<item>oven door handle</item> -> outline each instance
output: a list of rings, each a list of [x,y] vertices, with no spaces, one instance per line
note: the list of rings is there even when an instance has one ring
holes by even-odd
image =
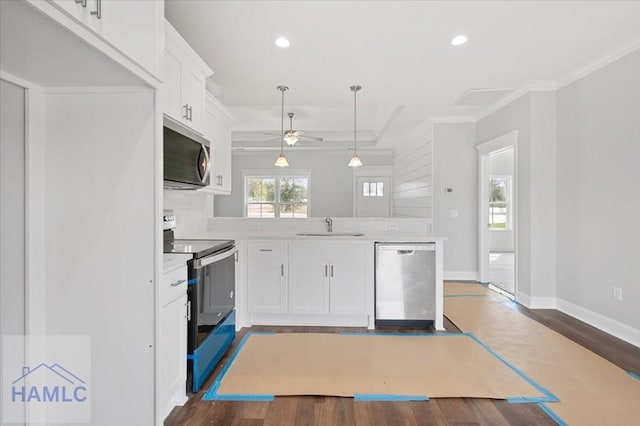
[[[205,258],[197,259],[193,260],[192,265],[193,269],[200,269],[206,266],[219,261],[227,258],[234,255],[238,250],[236,246],[233,246],[232,248],[222,253],[204,257]]]

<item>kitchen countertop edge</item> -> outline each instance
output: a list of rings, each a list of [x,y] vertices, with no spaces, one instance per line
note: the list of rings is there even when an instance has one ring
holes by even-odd
[[[323,241],[328,242],[332,241],[363,242],[434,242],[447,240],[447,237],[436,237],[427,235],[408,232],[364,232],[365,235],[356,237],[354,236],[299,236],[294,232],[281,232],[252,230],[250,231],[207,231],[176,238],[197,239],[230,239],[238,241],[247,240],[276,240],[299,241]],[[337,233],[346,231],[335,231]]]

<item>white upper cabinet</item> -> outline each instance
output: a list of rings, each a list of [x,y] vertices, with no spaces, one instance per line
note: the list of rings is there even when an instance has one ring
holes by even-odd
[[[212,161],[212,165],[210,185],[201,191],[211,192],[215,194],[223,194],[227,195],[231,193],[231,165],[232,161],[231,152],[231,137],[232,117],[226,109],[214,96],[207,92],[205,96],[204,121],[204,137],[210,141],[211,145],[210,149]]]
[[[205,79],[214,73],[170,24],[165,21],[165,49],[164,62],[165,72],[162,93],[163,111],[165,116],[186,127],[200,134],[204,134],[204,113]]]
[[[124,1],[102,0],[51,0],[53,4],[57,6],[70,16],[80,22],[100,36],[152,75],[159,77],[162,73],[162,65],[161,61],[162,51],[161,45],[164,20],[164,2],[159,0],[136,0]]]

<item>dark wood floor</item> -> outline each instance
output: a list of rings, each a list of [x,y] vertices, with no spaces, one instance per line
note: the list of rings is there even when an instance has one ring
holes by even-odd
[[[287,397],[276,397],[273,402],[252,402],[202,401],[202,397],[239,342],[250,329],[244,329],[239,332],[233,345],[199,393],[191,396],[185,406],[175,408],[166,420],[164,425],[337,425],[523,425],[556,425],[536,404],[514,404],[501,400],[458,398],[433,399],[427,402],[357,402],[350,398],[315,396]],[[640,349],[555,310],[530,310],[518,305],[519,311],[589,349],[625,370],[640,374]],[[298,332],[316,332],[369,331],[364,329],[325,327],[262,327],[251,327],[251,331]],[[409,333],[424,332],[424,329],[401,329],[385,328],[384,331]],[[445,328],[449,331],[460,331],[445,318]]]

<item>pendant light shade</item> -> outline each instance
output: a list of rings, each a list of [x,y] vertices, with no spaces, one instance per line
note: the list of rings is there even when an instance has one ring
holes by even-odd
[[[288,167],[289,165],[287,158],[285,157],[283,153],[277,157],[277,158],[274,164],[277,167]]]
[[[284,129],[284,94],[288,87],[283,85],[279,85],[281,86],[277,86],[277,89],[281,91],[282,96],[281,97],[282,101],[281,102],[282,107],[281,118],[281,148],[280,153],[276,160],[274,164],[277,167],[288,167],[289,163],[287,159],[284,154],[284,142],[285,138]]]
[[[363,164],[357,153],[357,137],[356,133],[357,119],[357,110],[356,106],[357,106],[356,102],[357,92],[363,88],[358,85],[354,85],[349,88],[354,94],[354,151],[352,156],[347,166],[352,168],[359,167],[363,166]]]
[[[357,153],[354,153],[354,154],[351,158],[348,164],[348,166],[353,168],[363,166],[363,164]]]

